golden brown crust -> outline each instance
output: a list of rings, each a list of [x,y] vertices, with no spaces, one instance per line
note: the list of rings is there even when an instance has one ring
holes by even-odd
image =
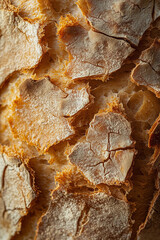
[[[155,197],[155,168],[159,163],[159,116],[160,108],[159,91],[153,86],[159,77],[159,40],[153,40],[160,37],[160,8],[158,0],[79,0],[77,5],[74,0],[0,0],[0,11],[7,14],[0,25],[5,25],[0,33],[0,46],[2,46],[0,70],[5,68],[6,76],[0,90],[0,148],[9,163],[6,167],[2,161],[0,178],[5,189],[3,194],[8,208],[8,202],[14,205],[16,200],[20,207],[24,202],[20,195],[24,190],[24,200],[29,199],[29,208],[23,205],[20,209],[16,207],[13,211],[9,208],[0,219],[0,226],[7,215],[7,225],[0,227],[0,236],[14,240],[33,240],[38,222],[37,237],[39,239],[112,239],[135,240],[140,225],[145,222],[145,231],[158,210],[154,205],[157,195]],[[144,72],[142,85],[138,85],[139,72],[135,83],[130,81],[131,73],[134,67],[135,74],[143,66],[148,75]],[[34,194],[38,194],[34,207],[30,206],[35,198],[30,194],[26,195],[29,187]],[[30,29],[33,33],[30,43],[26,37]],[[28,184],[28,176],[31,177],[34,170],[33,183]],[[4,205],[0,196],[0,215]],[[142,234],[141,238],[145,235],[145,240],[150,237],[151,229],[149,234]],[[144,83],[148,76],[149,82],[146,89]],[[35,60],[35,64],[26,65],[31,61]],[[12,68],[11,73],[7,70],[8,66]],[[38,55],[38,47],[43,51]],[[12,176],[7,171],[12,168]],[[20,202],[15,196],[19,194]],[[23,216],[17,223],[13,222]],[[8,159],[12,159],[12,167]],[[134,224],[131,218],[135,220]]]
[[[13,113],[9,119],[9,123],[11,127],[13,133],[15,137],[27,142],[28,144],[36,146],[39,150],[43,152],[49,149],[49,147],[56,144],[61,141],[66,139],[72,136],[75,132],[72,126],[68,117],[72,117],[84,108],[90,104],[90,99],[89,88],[85,86],[78,89],[66,89],[63,91],[55,85],[49,81],[49,77],[44,79],[40,80],[27,79],[20,87],[20,99],[14,101],[12,109]]]
[[[36,196],[35,190],[33,186],[33,178],[31,181],[31,176],[25,165],[19,159],[12,157],[8,157],[5,153],[1,152],[0,155],[0,193],[0,238],[3,240],[7,240],[11,238],[16,232],[20,230],[21,226],[21,221],[22,217],[26,215],[28,210]]]
[[[152,13],[154,6],[154,1],[150,0],[145,1],[141,0],[136,1],[136,0],[132,1],[112,0],[107,1],[105,0],[101,1],[91,0],[79,0],[78,3],[79,6],[93,28],[97,31],[107,35],[121,39],[125,39],[137,46],[143,34],[150,25],[152,21]],[[155,18],[157,17],[155,14]]]
[[[69,54],[69,60],[67,68],[65,74],[73,79],[92,78],[103,79],[110,74],[114,72],[120,68],[124,61],[133,51],[129,44],[124,41],[111,38],[100,33],[95,32],[91,29],[88,30],[79,24],[78,21],[71,16],[67,16],[66,19],[61,19],[60,24],[58,31],[59,37],[64,43]]]
[[[64,189],[58,188],[53,194],[51,203],[49,208],[46,214],[42,218],[39,223],[36,238],[37,240],[46,239],[63,239],[68,240],[73,238],[78,239],[88,239],[91,235],[94,240],[99,239],[130,239],[131,233],[131,227],[132,223],[131,216],[131,210],[129,204],[121,200],[119,200],[101,192],[94,192],[89,194],[79,194],[67,193]]]
[[[160,73],[159,75],[160,69],[159,61],[160,53],[160,42],[159,40],[155,40],[154,42],[149,48],[142,52],[142,53],[139,59],[140,59],[140,63],[134,68],[132,72],[131,79],[135,84],[140,85],[147,87],[150,91],[154,92],[159,99],[160,95]]]
[[[43,6],[43,2],[40,0],[9,0],[10,4],[12,4],[17,10],[21,17],[34,20],[43,22],[45,19],[46,18],[43,12],[44,12],[44,7],[46,3],[46,7],[47,5],[47,0],[46,0],[44,5]]]
[[[131,140],[131,127],[129,123],[120,113],[110,112],[104,112],[96,115],[91,122],[85,139],[76,144],[73,148],[68,156],[69,160],[80,169],[84,175],[88,178],[91,183],[98,184],[105,183],[110,185],[119,184],[125,181],[128,171],[132,164],[133,159],[135,152],[134,145],[134,141]]]
[[[0,72],[1,75],[0,80],[0,85],[2,85],[7,78],[16,71],[23,69],[28,69],[35,67],[40,61],[43,54],[43,49],[40,43],[41,38],[40,34],[40,25],[37,23],[34,24],[24,20],[14,11],[4,9],[0,9],[0,26],[1,30],[0,47],[1,45],[0,54],[0,60],[1,58],[0,67],[1,65]]]

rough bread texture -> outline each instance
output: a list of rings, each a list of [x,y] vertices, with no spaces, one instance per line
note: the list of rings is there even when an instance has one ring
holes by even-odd
[[[85,87],[78,86],[78,89],[66,89],[62,90],[55,85],[50,82],[48,78],[46,78],[39,81],[28,79],[20,85],[20,99],[15,100],[13,104],[11,117],[9,119],[9,123],[14,136],[35,146],[43,152],[49,149],[49,147],[55,144],[72,136],[75,132],[73,128],[70,123],[71,121],[71,117],[75,116],[78,112],[90,104],[90,99],[89,88]]]
[[[0,85],[5,81],[7,77],[16,71],[25,68],[32,68],[39,63],[43,53],[42,47],[40,43],[41,34],[39,30],[40,30],[40,25],[37,23],[33,24],[26,21],[19,16],[15,12],[3,9],[0,9],[0,27],[1,31],[0,48]],[[12,56],[11,54],[12,51]]]
[[[47,212],[42,218],[39,223],[37,235],[36,239],[52,239],[53,234],[55,239],[89,239],[92,234],[92,239],[130,239],[132,222],[131,219],[131,214],[129,206],[126,202],[116,199],[101,192],[94,193],[90,194],[78,194],[68,193],[62,190],[58,189],[52,194],[53,202],[51,199],[51,203]]]
[[[136,83],[138,85],[146,86],[148,89],[155,93],[157,97],[160,97],[160,65],[159,61],[160,53],[160,43],[158,40],[154,40],[156,41],[151,45],[151,47],[142,52],[141,56],[140,57],[140,63],[133,69],[132,76],[132,81]]]
[[[134,142],[130,139],[131,131],[131,127],[127,120],[119,113],[109,112],[107,113],[96,114],[94,118],[91,122],[87,134],[86,139],[76,144],[69,155],[69,158],[72,163],[79,167],[80,170],[86,175],[89,180],[95,184],[105,183],[111,185],[118,184],[125,181],[128,171],[131,167],[135,151],[134,148]]]
[[[160,0],[100,0],[0,0],[0,7],[0,185],[0,239],[5,240],[60,240],[87,239],[128,240],[142,240],[159,239],[160,218],[159,213],[159,189],[160,117],[160,62]]]
[[[141,0],[128,1],[120,0],[119,1],[113,0],[108,0],[110,1],[104,0],[100,1],[92,0],[79,0],[78,2],[80,7],[92,26],[95,30],[104,34],[107,35],[118,38],[122,38],[127,40],[133,44],[138,45],[140,39],[145,31],[150,25],[152,21],[152,13],[154,9],[154,1],[150,0],[145,1]],[[157,14],[154,14],[155,18],[157,17]],[[85,6],[84,4],[85,1]]]
[[[126,58],[133,52],[133,48],[126,42],[122,40],[118,40],[104,35],[96,32],[91,29],[88,30],[84,28],[71,17],[67,16],[67,19],[61,20],[59,30],[60,39],[66,44],[66,48],[70,55],[70,61],[67,67],[66,75],[74,79],[89,78],[87,77],[100,79],[117,70],[120,68]]]
[[[0,155],[0,182],[1,180],[0,187],[0,239],[5,240],[11,239],[12,236],[20,229],[21,223],[21,218],[27,214],[28,209],[31,205],[32,201],[36,198],[36,193],[33,184],[33,178],[31,181],[31,175],[24,164],[19,159],[12,157],[8,157],[5,153],[1,152]]]

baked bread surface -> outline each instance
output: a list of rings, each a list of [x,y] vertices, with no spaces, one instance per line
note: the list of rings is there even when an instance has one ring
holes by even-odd
[[[160,219],[159,214],[160,190],[159,186],[160,118],[160,6],[159,0],[100,0],[0,0],[0,240],[71,240],[75,239],[114,240],[159,240]]]

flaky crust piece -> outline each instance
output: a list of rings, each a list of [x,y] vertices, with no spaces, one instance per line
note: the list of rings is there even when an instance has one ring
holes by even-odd
[[[30,206],[33,200],[35,199],[36,195],[30,173],[29,172],[24,164],[18,159],[13,157],[9,157],[4,153],[1,152],[0,155],[0,240],[6,240],[10,239],[16,232],[20,230],[21,225],[20,221],[23,216],[27,214],[27,210]]]
[[[53,194],[51,203],[49,208],[47,212],[40,221],[39,226],[36,237],[36,240],[42,240],[46,239],[51,240],[53,239],[58,240],[70,240],[75,239],[79,240],[86,239],[91,239],[95,240],[99,239],[118,240],[129,240],[131,235],[131,231],[132,221],[130,216],[131,210],[129,204],[126,202],[107,195],[107,194],[100,192],[89,194],[78,194],[68,193],[64,190],[58,189]]]
[[[38,81],[31,79],[26,80],[20,87],[20,98],[14,102],[12,109],[13,113],[9,119],[10,126],[14,136],[19,138],[23,141],[25,141],[32,145],[36,145],[37,149],[43,152],[47,150],[51,146],[60,142],[72,136],[75,132],[71,124],[71,120],[70,118],[75,116],[78,112],[89,105],[91,101],[89,92],[89,88],[86,86],[79,89],[68,89],[62,90],[54,84],[50,82],[49,77]]]
[[[105,183],[108,184],[118,184],[125,181],[128,171],[132,164],[133,159],[135,152],[134,145],[134,141],[131,140],[131,127],[129,122],[119,113],[110,112],[104,113],[97,114],[91,122],[87,134],[86,139],[81,141],[75,145],[68,156],[71,162],[72,163],[77,166],[90,181],[95,184]]]
[[[0,9],[0,30],[1,28],[0,37],[0,86],[4,82],[6,78],[14,72],[23,69],[32,68],[39,63],[43,53],[42,47],[40,43],[40,38],[39,31],[40,25],[37,23],[30,23],[21,18],[18,14],[13,11],[6,10],[4,9]]]

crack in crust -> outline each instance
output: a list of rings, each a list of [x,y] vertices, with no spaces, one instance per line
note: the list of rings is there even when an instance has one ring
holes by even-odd
[[[20,99],[14,101],[12,109],[13,113],[9,119],[9,123],[14,136],[19,138],[23,141],[26,141],[28,144],[36,146],[39,151],[44,152],[48,150],[50,146],[54,145],[61,141],[69,138],[74,135],[75,131],[72,126],[71,122],[72,118],[82,110],[86,108],[91,104],[93,99],[89,92],[89,88],[88,85],[77,85],[75,89],[64,89],[64,91],[49,81],[49,77],[38,81],[30,79],[26,80],[20,87]]]
[[[131,227],[133,223],[131,219],[131,210],[130,206],[126,201],[120,200],[101,192],[95,192],[88,194],[79,194],[69,193],[59,187],[57,190],[53,192],[51,203],[49,208],[47,212],[41,219],[39,223],[36,236],[36,240],[48,239],[49,240],[53,239],[58,240],[71,240],[75,239],[79,240],[86,239],[90,239],[91,235],[93,240],[100,239],[110,239],[117,240],[115,239],[123,240],[121,239],[129,240],[131,235]]]
[[[132,164],[133,158],[135,153],[134,144],[130,137],[131,133],[131,127],[129,123],[120,113],[109,112],[107,113],[97,114],[92,121],[89,128],[86,136],[86,140],[81,141],[75,145],[68,156],[68,157],[72,164],[76,165],[83,174],[88,178],[91,183],[97,184],[106,183],[110,185],[116,184],[120,184],[125,182],[127,174]]]
[[[129,42],[133,45],[137,46],[142,36],[146,29],[148,29],[152,21],[152,14],[154,2],[153,0],[146,0],[148,1],[138,0],[128,1],[122,0],[116,1],[118,0],[105,0],[101,1],[91,0],[85,0],[88,9],[86,10],[83,4],[84,0],[78,0],[78,4],[81,9],[83,13],[87,18],[92,27],[92,28],[109,36],[115,37]]]
[[[69,62],[65,74],[73,79],[91,78],[102,79],[119,69],[122,65],[124,61],[134,50],[128,43],[122,40],[118,39],[114,39],[103,34],[93,31],[92,29],[88,30],[81,26],[73,17],[69,15],[64,19],[62,18],[59,25],[58,32],[60,38],[65,44],[67,50],[69,54]]]
[[[21,226],[21,218],[27,214],[27,210],[31,205],[36,196],[36,194],[31,182],[31,178],[30,174],[24,164],[18,159],[13,157],[9,157],[4,153],[1,152],[0,155],[0,239],[5,240],[9,240],[16,232],[20,230]]]
[[[149,48],[142,52],[142,53],[139,59],[140,59],[140,63],[138,63],[136,67],[133,70],[131,75],[131,79],[135,84],[144,86],[146,87],[151,91],[159,98],[160,98],[160,66],[159,62],[160,54],[160,42],[159,40],[155,40],[154,42]]]

